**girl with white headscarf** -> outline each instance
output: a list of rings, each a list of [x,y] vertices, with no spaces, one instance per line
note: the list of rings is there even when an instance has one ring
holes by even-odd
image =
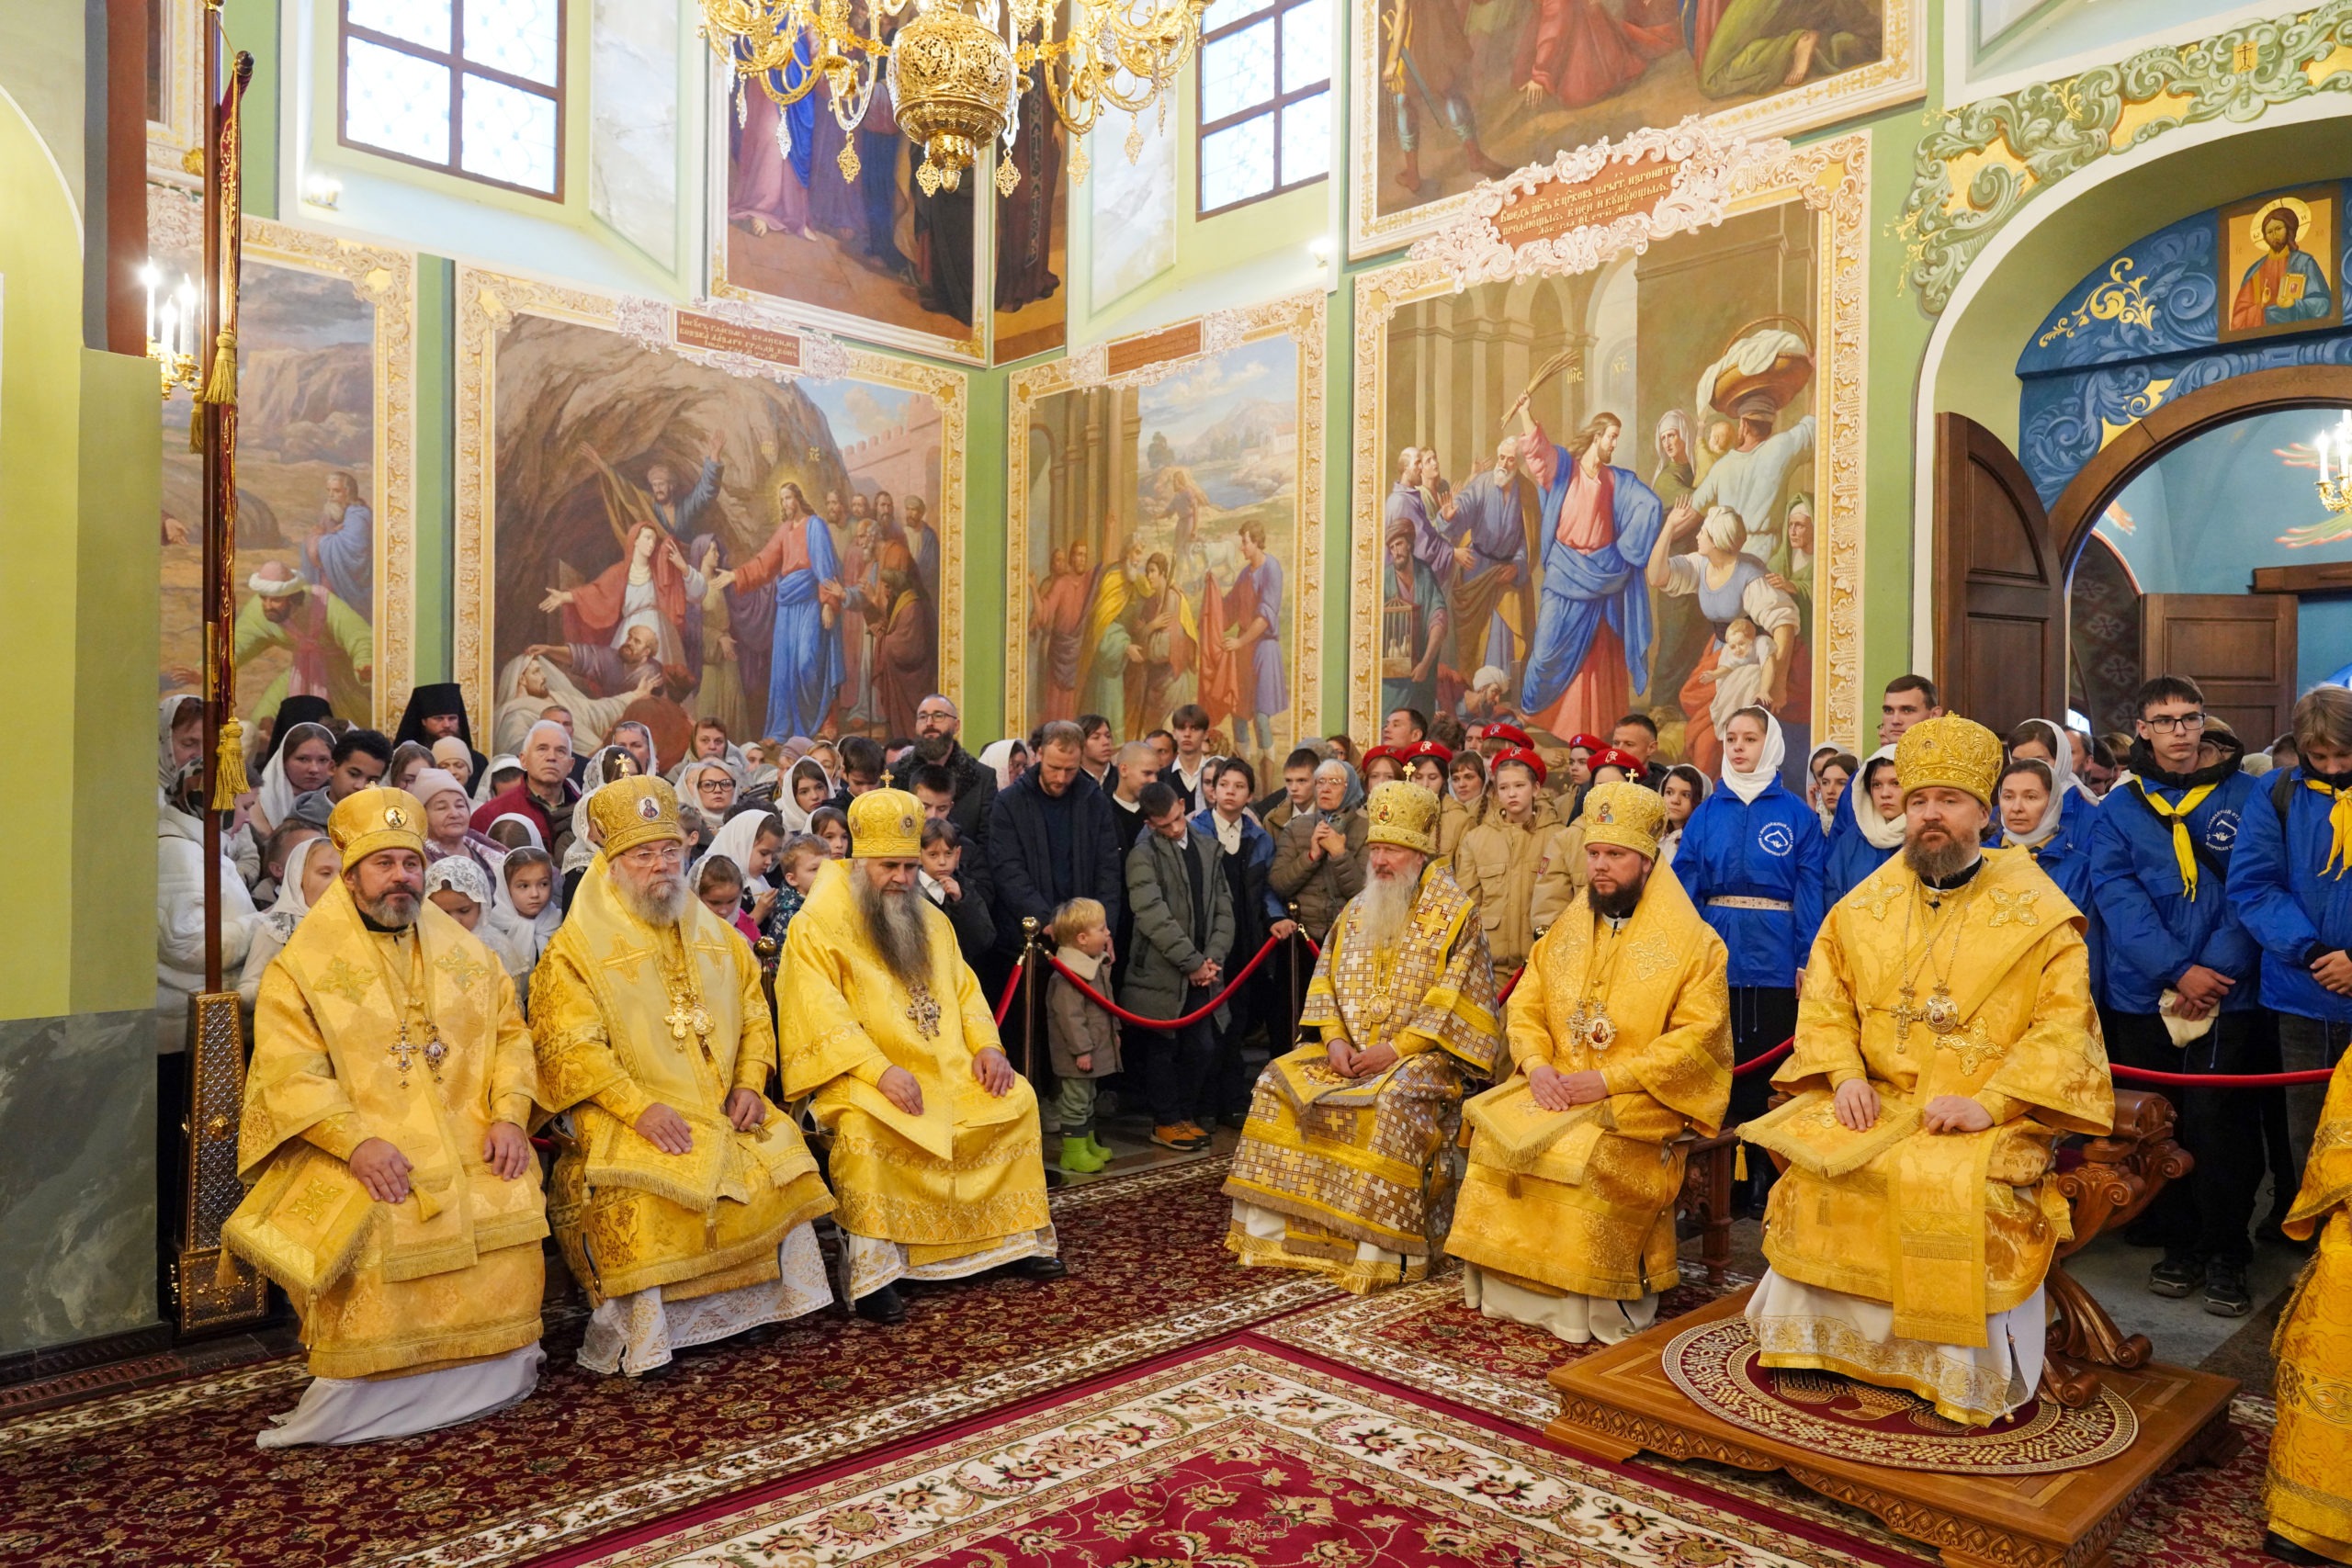
[[[322,725],[303,721],[291,727],[265,766],[252,816],[259,830],[266,834],[289,820],[298,797],[323,786],[331,772],[334,736]]]
[[[776,901],[775,889],[780,879],[758,852],[762,838],[773,838],[777,841],[767,848],[770,859],[788,830],[777,816],[757,811],[744,811],[728,819],[717,833],[705,857],[722,856],[732,863],[743,879],[744,892],[751,900],[753,923],[763,931]]]
[[[1825,872],[1824,907],[1834,906],[1902,848],[1906,822],[1894,761],[1894,748],[1888,744],[1871,754],[1848,786],[1844,805],[1851,812],[1852,829],[1830,840]]]
[[[978,760],[993,770],[1000,790],[1009,789],[1025,765],[1026,749],[1024,742],[1015,739],[1004,739],[990,744],[980,754]]]
[[[258,987],[269,964],[277,957],[315,900],[330,887],[341,870],[340,855],[326,836],[303,840],[288,855],[276,900],[254,919],[238,990],[248,1013],[256,1005]]]
[[[1724,731],[1721,784],[1690,815],[1677,849],[1673,871],[1726,946],[1736,1059],[1746,1062],[1790,1038],[1795,1027],[1797,980],[1821,923],[1826,845],[1815,811],[1780,781],[1786,746],[1778,720],[1764,708],[1748,706],[1729,716]],[[1753,1073],[1735,1078],[1727,1127],[1763,1113],[1769,1093],[1768,1074]],[[1767,1177],[1749,1196],[1760,1202]]]
[[[480,865],[467,856],[451,855],[428,864],[424,882],[425,900],[435,904],[471,932],[477,931],[488,914],[492,902],[492,883]],[[455,904],[442,904],[435,895],[447,894]]]
[[[156,995],[158,1051],[165,1055],[185,1050],[189,998],[205,987],[205,884],[204,824],[195,803],[203,787],[203,763],[199,758],[177,769],[169,785],[158,789],[158,841]],[[235,974],[246,953],[255,912],[246,886],[225,853],[220,859],[220,957],[224,979]]]
[[[812,812],[831,799],[837,786],[820,762],[812,757],[804,757],[793,762],[785,778],[781,797],[775,802],[776,812],[787,835],[809,832],[809,818]],[[803,782],[812,780],[819,787],[812,805],[801,802]]]
[[[2103,934],[2100,912],[2093,894],[2091,832],[2098,808],[2072,793],[2072,771],[2039,755],[2017,755],[2007,764],[1999,778],[1995,804],[2004,847],[2026,852],[2084,917],[2094,994],[2103,994]],[[2045,720],[2029,720],[2010,736],[2011,745],[2025,752],[2040,750],[2024,738],[2057,728]],[[2062,734],[2054,736],[2057,757],[2065,758],[2067,750]]]

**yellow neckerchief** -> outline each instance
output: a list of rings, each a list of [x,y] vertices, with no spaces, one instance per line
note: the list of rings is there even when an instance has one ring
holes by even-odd
[[[2307,775],[2302,781],[2305,788],[2329,797],[2333,803],[2330,815],[2332,840],[2329,859],[2323,870],[2323,875],[2331,872],[2339,880],[2352,866],[2352,785],[2340,789]]]
[[[2144,780],[2134,778],[2132,784],[2145,805],[2161,819],[2170,824],[2177,862],[2182,876],[2184,895],[2194,902],[2199,887],[2199,872],[2191,837],[2185,821],[2218,786],[2211,784],[2188,789],[2177,806],[2168,806],[2150,793]]]

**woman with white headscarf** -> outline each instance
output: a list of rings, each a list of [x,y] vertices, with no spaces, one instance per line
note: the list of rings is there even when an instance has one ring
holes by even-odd
[[[1768,566],[1745,549],[1749,532],[1737,512],[1718,504],[1684,526],[1698,533],[1696,551],[1672,555],[1670,538],[1661,540],[1650,558],[1646,574],[1650,586],[1668,596],[1690,596],[1714,630],[1710,648],[1679,694],[1686,722],[1684,746],[1687,758],[1705,773],[1716,772],[1724,746],[1712,713],[1715,671],[1733,623],[1745,619],[1754,626],[1758,705],[1774,710],[1792,705],[1801,708],[1809,695],[1791,689],[1790,673],[1803,624],[1793,597],[1770,582]]]
[[[1905,826],[1901,790],[1894,771],[1893,745],[1886,746],[1871,754],[1847,788],[1845,801],[1851,814],[1853,829],[1830,839],[1825,863],[1823,904],[1825,910],[1835,905],[1887,861],[1904,843]]]
[[[1736,1060],[1745,1062],[1777,1045],[1794,1032],[1797,981],[1821,922],[1826,844],[1815,811],[1781,782],[1786,743],[1778,721],[1763,708],[1748,706],[1729,716],[1723,737],[1722,784],[1691,813],[1677,850],[1673,871],[1728,950],[1728,977]],[[1762,1114],[1769,1096],[1769,1076],[1758,1071],[1735,1079],[1727,1127]],[[1765,1182],[1752,1195],[1760,1201]]]
[[[754,924],[765,934],[779,934],[768,931],[768,920],[775,908],[776,888],[781,880],[771,863],[787,830],[777,816],[759,811],[743,811],[728,819],[719,829],[705,857],[720,856],[730,862],[743,880],[743,889]]]
[[[317,898],[323,895],[342,870],[340,857],[331,840],[322,836],[301,840],[289,854],[276,900],[254,919],[238,988],[248,1016],[256,1003],[258,987],[269,964],[276,958]]]
[[[168,786],[158,789],[158,914],[156,1015],[158,1051],[168,1055],[185,1050],[189,998],[203,989],[205,978],[205,865],[202,810],[203,764],[199,758],[179,767]],[[224,853],[220,880],[220,957],[224,984],[234,980],[249,943],[255,912],[246,886]]]
[[[1023,742],[1015,739],[1005,739],[997,741],[985,748],[978,760],[994,771],[1000,791],[1009,789],[1027,765],[1027,749]]]
[[[804,757],[793,762],[785,778],[785,786],[774,806],[788,835],[810,832],[809,816],[831,798],[838,786],[814,757]]]
[[[425,855],[429,864],[452,856],[469,857],[492,883],[505,853],[503,847],[484,833],[469,828],[473,807],[460,781],[446,769],[429,766],[417,773],[409,790],[425,808]]]
[[[334,735],[322,725],[303,721],[293,726],[265,765],[252,815],[258,831],[266,834],[291,818],[298,797],[323,787],[333,769]]]

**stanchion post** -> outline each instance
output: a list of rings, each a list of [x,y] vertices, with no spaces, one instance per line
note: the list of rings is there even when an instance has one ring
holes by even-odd
[[[1035,1087],[1034,1066],[1035,1032],[1037,1025],[1036,1010],[1040,923],[1035,917],[1023,917],[1022,923],[1023,934],[1020,978],[1021,993],[1020,1007],[1023,1051],[1023,1072]]]
[[[1290,994],[1287,1027],[1290,1037],[1275,1054],[1279,1055],[1296,1043],[1297,1021],[1303,1009],[1302,958],[1306,942],[1303,924],[1299,921],[1299,906],[1294,900],[1286,906],[1295,928],[1286,955]]]

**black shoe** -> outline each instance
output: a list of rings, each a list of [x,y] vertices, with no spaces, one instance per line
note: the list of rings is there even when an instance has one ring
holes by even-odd
[[[868,1321],[886,1325],[895,1325],[903,1322],[907,1314],[904,1300],[892,1285],[887,1285],[858,1299],[854,1305],[856,1314]]]
[[[2167,1248],[2162,1260],[2151,1269],[2147,1289],[2153,1293],[2173,1299],[2186,1298],[2194,1292],[2205,1280],[2205,1267],[2194,1254]]]
[[[1228,1130],[1240,1131],[1245,1129],[1248,1119],[1248,1111],[1238,1111],[1226,1114],[1218,1119],[1218,1123]]]
[[[2204,1291],[2204,1309],[2209,1314],[2233,1318],[2245,1316],[2251,1310],[2251,1296],[2245,1281],[2244,1264],[2233,1261],[2215,1260],[2208,1269]]]
[[[2274,1559],[2290,1563],[2310,1566],[2332,1563],[2331,1559],[2289,1540],[2274,1530],[2266,1530],[2263,1544],[2265,1553]]]
[[[1065,1278],[1069,1272],[1065,1264],[1057,1257],[1035,1256],[1022,1260],[1012,1266],[1012,1271],[1021,1277],[1034,1280],[1046,1281]]]

